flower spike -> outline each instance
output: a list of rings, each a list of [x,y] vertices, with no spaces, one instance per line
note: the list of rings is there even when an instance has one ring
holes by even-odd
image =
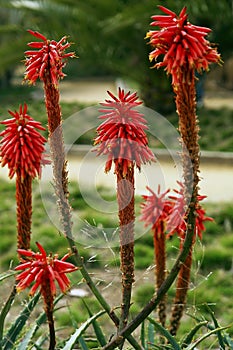
[[[27,105],[25,102],[24,106],[20,105],[19,110],[14,112],[10,111],[8,112],[13,118],[2,121],[1,124],[5,125],[6,129],[0,133],[2,137],[1,144],[1,153],[2,161],[1,159],[2,166],[7,164],[9,169],[9,177],[12,178],[16,171],[20,171],[21,179],[25,179],[25,174],[29,174],[33,178],[40,175],[41,171],[41,165],[48,163],[43,156],[45,149],[44,145],[47,141],[36,129],[44,131],[45,129],[40,122],[35,121],[32,117],[27,114]]]
[[[216,48],[206,39],[207,34],[212,31],[208,28],[193,25],[188,21],[188,17],[185,6],[182,10],[178,16],[172,11],[163,6],[158,6],[161,11],[165,13],[165,15],[156,15],[152,16],[153,22],[150,24],[160,28],[160,30],[152,30],[148,32],[146,37],[150,39],[149,42],[154,49],[149,56],[150,61],[155,61],[155,68],[164,67],[168,74],[171,74],[173,79],[172,83],[175,85],[179,84],[182,79],[182,70],[184,66],[196,69],[199,73],[203,70],[208,70],[209,64],[220,62],[220,56],[217,52]],[[164,57],[162,62],[156,63],[157,60],[162,54]]]
[[[38,50],[29,50],[25,52],[26,57],[26,61],[25,63],[26,67],[25,80],[29,81],[29,83],[34,84],[38,78],[44,82],[46,75],[50,74],[52,82],[57,87],[59,79],[62,79],[65,75],[62,70],[66,64],[65,60],[69,57],[75,57],[75,52],[66,53],[65,50],[70,47],[71,43],[67,42],[67,36],[62,37],[57,43],[55,40],[48,40],[45,36],[38,32],[30,30],[27,31],[36,38],[42,40],[42,41],[31,42],[27,44],[30,47]]]
[[[148,147],[148,141],[145,132],[147,128],[146,121],[141,113],[134,109],[143,103],[138,100],[137,93],[130,93],[130,90],[126,93],[123,89],[119,88],[118,92],[118,96],[114,96],[109,90],[108,93],[112,100],[107,100],[101,104],[104,108],[99,111],[103,113],[99,118],[105,120],[97,129],[98,136],[95,139],[95,145],[97,145],[97,155],[107,155],[108,157],[104,171],[108,172],[111,168],[113,160],[115,164],[115,172],[117,172],[118,165],[123,167],[123,175],[126,175],[128,169],[133,167],[135,163],[139,171],[142,163],[150,162],[156,160],[152,152]]]

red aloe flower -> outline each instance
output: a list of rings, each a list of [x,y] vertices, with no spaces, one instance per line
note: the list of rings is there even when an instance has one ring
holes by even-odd
[[[50,71],[52,83],[56,86],[58,85],[58,80],[66,75],[62,71],[66,64],[65,59],[69,57],[75,57],[75,52],[65,53],[65,50],[70,47],[70,43],[66,41],[68,37],[64,36],[58,42],[54,40],[49,40],[43,35],[37,32],[30,30],[27,31],[38,39],[43,40],[40,42],[31,42],[27,45],[38,50],[29,50],[25,52],[26,58],[26,70],[25,79],[29,81],[33,85],[37,79],[44,80],[46,75]]]
[[[186,202],[184,194],[184,184],[179,181],[177,181],[178,185],[181,186],[179,190],[174,189],[175,194],[169,196],[170,199],[173,203],[173,207],[168,218],[167,223],[168,238],[172,236],[175,233],[177,233],[179,237],[180,237],[184,238],[186,233],[186,227],[187,225],[185,219],[187,208]]]
[[[15,111],[16,112],[9,111],[9,113],[13,118],[2,121],[0,123],[6,125],[6,129],[0,133],[2,137],[1,144],[1,162],[2,166],[7,164],[9,169],[9,177],[12,178],[17,170],[22,180],[24,179],[26,174],[30,175],[33,178],[40,175],[41,171],[41,164],[48,162],[43,159],[44,146],[46,139],[35,129],[41,130],[45,130],[41,123],[34,120],[27,113],[27,104],[25,103],[23,108],[20,104],[19,112]]]
[[[156,15],[152,16],[153,21],[150,25],[159,27],[162,30],[149,31],[146,38],[150,38],[150,43],[155,49],[151,52],[149,57],[150,61],[156,60],[160,55],[164,55],[163,61],[155,64],[155,67],[164,67],[169,74],[172,74],[174,85],[179,84],[180,79],[182,79],[182,68],[185,66],[198,71],[204,70],[208,70],[209,63],[220,62],[220,56],[215,48],[212,47],[209,41],[205,37],[212,31],[209,28],[192,25],[188,20],[188,16],[186,12],[186,7],[183,8],[178,16],[172,11],[162,6],[158,6],[160,10],[166,14],[164,15]]]
[[[166,222],[169,216],[173,206],[171,200],[167,196],[170,190],[169,189],[162,193],[160,193],[160,185],[158,188],[158,195],[151,189],[147,185],[147,189],[152,195],[144,195],[142,196],[145,201],[141,205],[141,215],[140,220],[145,222],[146,227],[152,224],[152,230],[159,236],[164,233],[164,229],[166,226]]]
[[[152,152],[148,147],[148,141],[145,132],[148,128],[142,114],[134,108],[142,104],[142,102],[137,101],[138,99],[137,93],[124,92],[124,90],[119,88],[118,97],[114,96],[111,92],[107,92],[113,100],[106,100],[106,102],[100,104],[107,108],[99,110],[104,114],[99,117],[101,119],[106,119],[97,129],[98,136],[95,139],[95,145],[98,145],[97,151],[99,156],[101,154],[108,155],[108,159],[106,163],[105,170],[107,172],[111,169],[112,161],[115,163],[115,173],[120,165],[123,170],[123,176],[127,173],[128,169],[133,167],[135,163],[139,170],[142,164],[154,160],[154,156]]]
[[[174,190],[175,194],[169,198],[174,202],[173,207],[167,222],[168,237],[171,237],[176,232],[180,238],[184,239],[187,229],[187,224],[186,220],[187,212],[185,203],[184,192],[184,185],[180,182],[177,183],[180,185],[180,190]],[[206,213],[205,209],[200,205],[200,201],[206,198],[206,196],[197,195],[197,202],[195,208],[196,215],[195,224],[195,237],[202,239],[202,233],[205,231],[204,222],[209,221],[213,221],[212,218],[205,215]]]
[[[77,267],[70,263],[65,261],[71,254],[67,254],[59,261],[57,254],[53,256],[51,254],[47,255],[43,247],[37,242],[36,243],[39,250],[37,253],[23,249],[18,249],[19,254],[26,257],[27,259],[21,258],[21,264],[14,269],[18,271],[23,270],[16,278],[17,283],[16,287],[16,291],[19,292],[30,286],[34,282],[29,294],[33,296],[39,287],[44,300],[45,310],[47,316],[49,328],[50,338],[49,350],[55,350],[56,341],[53,314],[54,306],[54,298],[56,294],[56,287],[55,280],[64,294],[70,286],[70,282],[66,275],[66,274],[77,270]]]
[[[35,282],[30,291],[30,296],[34,295],[36,291],[39,287],[42,294],[44,297],[44,290],[50,290],[52,296],[56,296],[56,287],[55,282],[56,280],[62,292],[64,293],[68,290],[70,286],[70,282],[66,275],[67,274],[78,269],[71,263],[65,261],[71,254],[66,254],[60,261],[57,255],[47,255],[43,247],[37,242],[36,242],[39,252],[37,253],[30,251],[22,249],[18,249],[19,254],[26,257],[27,259],[21,258],[21,264],[16,267],[15,270],[24,270],[15,278],[18,282],[16,288],[18,292],[19,292],[30,286],[34,282]]]
[[[214,219],[205,215],[206,214],[206,210],[200,205],[200,201],[201,201],[207,197],[208,196],[204,196],[198,195],[197,198],[198,201],[196,207],[196,234],[201,240],[202,238],[202,234],[205,230],[204,222],[209,221],[214,221]]]

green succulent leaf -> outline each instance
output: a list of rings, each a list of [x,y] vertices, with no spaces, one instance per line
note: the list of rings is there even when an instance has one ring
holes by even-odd
[[[75,332],[69,339],[66,343],[62,350],[69,350],[73,349],[73,348],[79,339],[87,328],[92,324],[93,320],[95,320],[105,313],[104,309],[93,316],[89,318],[86,322],[82,324],[80,328],[78,328]]]

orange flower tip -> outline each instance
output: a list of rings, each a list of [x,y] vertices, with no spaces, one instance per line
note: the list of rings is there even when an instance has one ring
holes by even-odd
[[[22,287],[17,287],[16,285],[16,292],[19,293],[23,290],[25,289]]]

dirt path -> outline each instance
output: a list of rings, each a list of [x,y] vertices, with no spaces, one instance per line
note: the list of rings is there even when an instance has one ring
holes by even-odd
[[[120,79],[114,81],[90,80],[71,82],[63,81],[60,86],[61,86],[61,101],[72,102],[77,101],[87,103],[98,103],[105,100],[107,97],[107,89],[116,94],[118,86],[125,87],[124,82]],[[204,99],[204,105],[209,108],[215,108],[217,109],[227,107],[233,109],[233,91],[226,91],[220,90],[218,91],[206,91]]]

